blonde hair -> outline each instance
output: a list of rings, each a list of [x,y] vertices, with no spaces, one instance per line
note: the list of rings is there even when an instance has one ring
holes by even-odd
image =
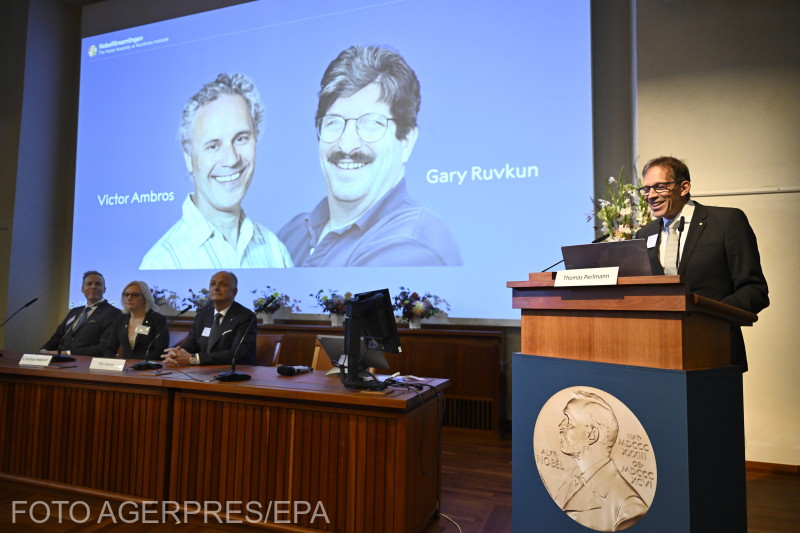
[[[122,295],[126,292],[127,288],[134,285],[139,288],[143,296],[145,303],[145,314],[156,307],[156,305],[152,293],[146,282],[142,281],[131,281],[123,288]],[[131,314],[127,306],[126,298],[121,297],[121,304],[123,312],[127,314]]]

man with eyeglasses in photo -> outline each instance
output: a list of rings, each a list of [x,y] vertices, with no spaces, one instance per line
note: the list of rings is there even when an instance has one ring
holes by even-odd
[[[72,355],[103,356],[102,338],[111,331],[117,318],[121,315],[121,311],[109,303],[104,297],[106,286],[104,277],[98,271],[88,271],[83,274],[81,290],[86,299],[86,305],[76,307],[70,310],[53,335],[41,348],[40,353],[52,355],[63,354]]]
[[[691,292],[757,314],[769,305],[767,282],[762,271],[756,237],[745,214],[739,209],[733,208],[705,206],[692,200],[690,196],[691,183],[689,169],[682,161],[673,157],[663,156],[648,161],[643,170],[643,185],[640,189],[650,207],[654,220],[636,232],[635,238],[645,238],[653,274],[681,275]],[[732,363],[741,365],[747,370],[745,348],[741,330],[732,326],[731,337]]]
[[[452,266],[462,264],[459,248],[448,225],[437,215],[411,198],[406,188],[405,167],[418,137],[417,116],[420,106],[420,86],[416,75],[397,52],[378,46],[353,46],[342,52],[328,67],[321,81],[316,121],[320,162],[327,186],[327,194],[312,211],[295,216],[279,231],[278,236],[288,248],[295,266]]]

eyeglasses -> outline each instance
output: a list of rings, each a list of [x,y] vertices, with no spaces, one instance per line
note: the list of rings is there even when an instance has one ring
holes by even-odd
[[[651,190],[654,190],[658,193],[664,192],[668,190],[670,185],[678,184],[686,180],[677,180],[679,181],[663,182],[658,182],[651,186],[642,186],[637,189],[640,193],[644,195],[648,195]]]
[[[356,121],[356,132],[362,141],[370,143],[379,141],[384,135],[388,127],[388,123],[394,119],[375,113],[369,113],[357,118],[346,118],[336,115],[327,115],[318,120],[317,127],[318,136],[320,140],[327,143],[331,143],[340,139],[349,121]]]
[[[123,299],[126,298],[134,298],[142,296],[142,293],[127,293],[127,292],[122,294]]]

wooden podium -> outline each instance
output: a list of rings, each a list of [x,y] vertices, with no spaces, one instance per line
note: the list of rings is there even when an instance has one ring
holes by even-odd
[[[555,287],[555,273],[533,273],[527,281],[510,281],[513,307],[521,310],[521,352],[513,356],[513,523],[515,531],[592,531],[569,517],[556,503],[542,482],[531,444],[537,416],[548,399],[565,389],[578,386],[595,388],[619,398],[637,418],[649,436],[658,468],[656,489],[648,513],[628,531],[719,531],[747,533],[742,382],[742,368],[730,364],[730,327],[751,325],[758,319],[754,314],[690,293],[678,276],[623,277],[613,286]]]
[[[507,282],[508,287],[512,288],[512,306],[521,310],[521,352],[526,354],[667,369],[685,370],[726,366],[730,364],[730,329],[731,325],[748,326],[758,320],[755,314],[698,295],[690,295],[678,276],[622,277],[616,286],[554,287],[554,273],[532,273],[529,281]]]

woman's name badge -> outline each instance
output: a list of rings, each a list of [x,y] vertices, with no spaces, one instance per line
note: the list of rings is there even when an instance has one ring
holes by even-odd
[[[150,330],[150,326],[141,325],[137,325],[135,328],[135,333],[138,334],[144,335],[148,335]]]

